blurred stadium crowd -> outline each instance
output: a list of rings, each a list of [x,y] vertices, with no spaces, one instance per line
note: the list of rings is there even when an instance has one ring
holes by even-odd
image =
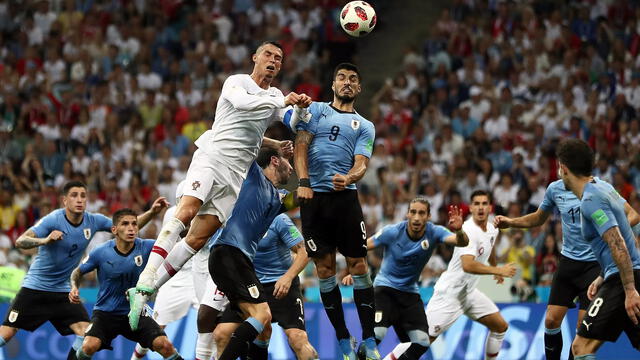
[[[251,51],[263,40],[279,40],[285,48],[285,61],[277,86],[284,92],[303,92],[318,100],[327,100],[332,66],[354,53],[355,45],[335,24],[344,0],[276,0],[142,1],[59,0],[55,1],[8,1],[0,4],[0,266],[27,267],[33,254],[15,249],[12,244],[24,230],[59,205],[59,188],[66,180],[79,179],[89,184],[88,210],[108,214],[123,206],[143,211],[158,194],[173,201],[175,187],[184,177],[194,148],[193,141],[211,126],[222,82],[229,74],[251,71]],[[640,6],[624,0],[582,1],[495,1],[452,0],[429,29],[429,38],[406,51],[401,71],[391,76],[371,100],[370,119],[376,124],[377,138],[369,169],[359,188],[369,233],[403,219],[409,200],[419,194],[429,198],[433,222],[445,223],[448,206],[458,205],[468,212],[469,195],[478,188],[493,192],[495,213],[516,217],[536,210],[548,184],[556,179],[555,145],[563,137],[577,137],[588,141],[597,152],[597,176],[612,183],[634,208],[640,209],[636,190],[640,185],[640,56]],[[535,287],[549,285],[557,264],[562,237],[558,216],[539,229],[503,231],[497,250],[501,261],[516,262],[522,270],[513,286],[514,300],[536,300]],[[432,284],[446,267],[452,252],[443,244],[425,268],[421,281],[424,286]],[[158,221],[141,230],[141,237],[155,238],[159,227]],[[279,138],[292,136],[280,125],[274,125],[267,134]],[[369,260],[374,269],[380,265],[381,253],[371,253]],[[315,285],[310,275],[306,285]]]

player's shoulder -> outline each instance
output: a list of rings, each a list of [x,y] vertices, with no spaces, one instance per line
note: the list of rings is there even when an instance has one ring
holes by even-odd
[[[392,237],[396,237],[397,235],[402,233],[402,231],[407,228],[406,227],[407,222],[406,220],[395,224],[389,224],[382,227],[375,235],[376,237],[384,234],[386,236]]]
[[[116,246],[115,241],[115,239],[111,239],[97,246],[90,252],[92,256],[100,255],[100,256],[104,254],[108,251]]]
[[[245,74],[235,74],[231,75],[226,78],[224,83],[245,83],[250,80],[253,81],[250,76],[251,75]]]
[[[135,243],[137,246],[141,246],[146,249],[146,248],[150,248],[149,249],[153,247],[155,243],[155,240],[153,239],[149,239],[137,238],[135,239]]]
[[[280,213],[282,214],[277,215],[274,220],[272,224],[279,225],[283,225],[287,226],[292,223],[292,221],[289,216],[284,213]]]
[[[357,120],[359,120],[361,124],[361,126],[365,127],[369,127],[373,128],[375,127],[373,123],[363,116],[356,111],[354,114],[356,116]]]
[[[550,183],[547,188],[547,192],[554,192],[552,193],[558,192],[567,191],[565,187],[564,182],[560,179],[558,180],[556,180]]]
[[[446,227],[441,225],[435,224],[430,221],[429,220],[426,224],[426,233],[431,235],[437,232],[450,232]]]

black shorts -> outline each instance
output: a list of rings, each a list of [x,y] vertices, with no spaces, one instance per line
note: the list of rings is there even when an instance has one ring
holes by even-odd
[[[231,303],[240,301],[258,304],[267,301],[265,296],[263,287],[257,278],[253,264],[247,256],[239,249],[235,247],[227,245],[217,245],[212,250],[209,259],[209,270],[213,280],[219,290],[225,294]]]
[[[335,192],[315,192],[310,202],[302,205],[300,209],[303,233],[305,239],[306,249],[310,257],[319,257],[338,250],[344,256],[355,258],[365,257],[367,253],[366,242],[367,235],[362,211],[356,190],[344,190]]]
[[[376,309],[374,319],[375,323],[375,327],[393,327],[401,342],[411,342],[407,334],[410,330],[421,330],[428,334],[428,324],[423,302],[419,294],[400,291],[386,286],[376,286],[374,289]]]
[[[272,316],[271,323],[277,323],[284,329],[299,329],[306,332],[304,317],[304,308],[303,297],[300,288],[300,284],[297,276],[291,286],[287,295],[282,299],[277,299],[272,295],[275,287],[275,282],[267,283],[263,284],[263,286]],[[220,323],[241,323],[244,318],[241,311],[236,306],[229,306],[222,315]]]
[[[98,310],[94,310],[92,314],[91,323],[87,329],[85,335],[95,337],[101,340],[101,345],[100,349],[111,349],[111,343],[119,334],[130,340],[137,343],[146,348],[152,348],[153,341],[160,336],[165,336],[166,334],[154,320],[147,316],[140,316],[139,325],[136,331],[131,330],[127,314],[118,315]]]
[[[70,335],[74,333],[69,326],[75,323],[89,321],[89,316],[83,304],[76,304],[70,303],[67,292],[50,292],[26,288],[22,287],[12,302],[6,315],[3,325],[29,331],[33,331],[48,321],[52,324],[61,335]]]
[[[575,299],[577,296],[581,310],[586,310],[589,305],[587,294],[588,286],[599,276],[601,268],[597,261],[590,262],[580,261],[571,259],[561,254],[557,271],[554,275],[552,282],[548,304],[571,308],[575,308]]]
[[[636,349],[640,349],[640,325],[634,325],[631,321],[626,312],[625,305],[625,294],[619,274],[614,274],[604,281],[594,299],[591,303],[578,329],[578,335],[586,338],[606,341],[615,342],[623,330],[627,335],[630,342]],[[640,270],[634,270],[635,285],[636,289],[640,292]]]

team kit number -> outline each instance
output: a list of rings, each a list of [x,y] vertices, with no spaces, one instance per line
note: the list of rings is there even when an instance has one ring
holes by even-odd
[[[588,314],[591,317],[595,317],[598,313],[603,303],[603,299],[601,297],[597,297],[599,298],[596,298],[589,309]]]
[[[578,207],[574,208],[572,208],[568,211],[567,212],[570,216],[571,214],[572,223],[575,223],[576,221],[576,217],[579,221],[580,217],[580,208]]]
[[[336,125],[335,125],[331,127],[330,131],[329,140],[332,141],[336,141],[340,131],[340,127]]]

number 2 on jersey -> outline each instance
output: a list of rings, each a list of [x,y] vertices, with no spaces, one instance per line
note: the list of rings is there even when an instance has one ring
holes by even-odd
[[[336,141],[337,137],[338,136],[340,131],[340,127],[336,125],[335,125],[331,127],[329,138],[330,141]]]

